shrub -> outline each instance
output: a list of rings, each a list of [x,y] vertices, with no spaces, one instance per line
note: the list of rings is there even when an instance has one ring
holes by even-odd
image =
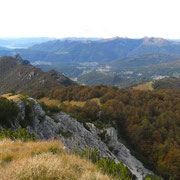
[[[60,107],[53,105],[47,105],[43,102],[38,103],[40,104],[42,108],[47,114],[56,113],[61,111]]]
[[[128,169],[126,166],[124,166],[122,162],[116,164],[114,159],[106,158],[108,157],[103,157],[102,159],[98,161],[97,165],[101,170],[107,174],[111,175],[113,177],[120,177],[120,179],[124,180],[128,180],[133,179],[134,176],[132,174]]]
[[[158,176],[153,174],[148,174],[150,175],[145,175],[147,176],[143,179],[146,180],[164,180],[162,178]]]
[[[8,92],[11,93],[13,95],[15,95],[16,94],[16,90],[12,89]]]
[[[34,134],[27,133],[25,129],[21,128],[19,129],[14,131],[11,129],[7,129],[9,130],[4,129],[0,131],[0,139],[7,138],[12,139],[10,140],[15,140],[19,139],[23,141],[35,141],[36,139],[34,135]]]
[[[104,173],[109,175],[116,179],[127,180],[131,180],[136,178],[136,176],[132,174],[126,166],[124,166],[122,162],[117,163],[116,164],[114,159],[109,159],[111,158],[104,157],[101,159],[100,160],[100,155],[98,150],[97,148],[91,149],[91,148],[87,146],[81,153],[79,153],[80,156],[89,160],[96,164],[97,164],[98,168],[100,168]],[[77,150],[76,152],[78,152]]]
[[[69,138],[73,136],[73,133],[69,131],[64,132],[64,131],[59,129],[58,135],[59,134],[66,138]]]
[[[14,102],[9,100],[5,98],[0,97],[0,125],[6,127],[6,128],[10,128],[11,126],[12,123],[13,125],[13,119],[14,121],[17,117],[19,112],[19,108],[18,107]]]

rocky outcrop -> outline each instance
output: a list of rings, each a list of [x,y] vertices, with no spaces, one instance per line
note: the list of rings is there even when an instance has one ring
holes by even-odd
[[[14,128],[18,128],[20,125],[19,119],[26,121],[25,120],[25,107],[29,102],[32,106],[33,104],[32,108],[33,118],[31,123],[26,128],[30,133],[34,133],[37,138],[44,140],[55,138],[56,139],[60,139],[68,149],[73,150],[74,148],[82,150],[87,146],[91,148],[98,148],[101,157],[106,156],[112,158],[114,158],[116,162],[122,161],[131,171],[131,172],[137,176],[137,178],[141,180],[147,174],[153,173],[143,167],[141,162],[137,160],[134,156],[132,156],[130,152],[118,139],[117,133],[115,129],[111,127],[111,128],[104,129],[104,131],[97,129],[92,123],[87,123],[85,127],[75,119],[71,117],[65,113],[61,112],[53,114],[51,117],[46,115],[46,114],[41,107],[37,101],[31,98],[29,98],[25,101],[20,100],[16,102],[20,109],[20,112],[18,117],[14,124]],[[101,135],[103,132],[106,137],[103,142]]]
[[[107,129],[106,130],[107,135],[109,138],[109,142],[108,140],[107,145],[109,148],[113,148],[112,151],[116,154],[116,158],[120,161],[122,161],[138,179],[143,179],[141,178],[145,175],[143,174],[152,174],[152,172],[151,172],[145,168],[144,167],[141,162],[134,157],[131,153],[130,150],[118,140],[117,131],[112,127]]]

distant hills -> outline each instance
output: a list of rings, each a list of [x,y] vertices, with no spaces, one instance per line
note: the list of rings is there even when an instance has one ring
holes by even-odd
[[[119,75],[116,74],[111,72],[101,72],[95,71],[97,72],[92,72],[85,74],[79,76],[77,80],[78,80],[78,83],[87,85],[91,86],[92,85],[99,85],[116,86],[122,88],[131,86],[148,81],[146,78],[140,78],[142,77],[136,78],[129,78]]]
[[[42,60],[40,61],[61,62],[107,62],[128,57],[136,56],[142,54],[149,53],[172,54],[180,54],[180,42],[170,41],[164,39],[158,38],[146,38],[138,39],[120,38],[116,38],[97,40],[96,41],[88,40],[54,40],[35,45],[27,49],[18,49],[6,52],[6,55],[12,55],[15,53],[19,53],[24,59],[28,59],[32,62]],[[0,55],[4,54],[5,52],[0,51]]]
[[[96,73],[97,77],[89,81],[92,76],[91,72],[104,72],[115,73],[118,77],[122,83],[122,78],[129,81],[130,78],[139,83],[139,79],[148,79],[152,80],[170,76],[179,77],[180,75],[179,71],[180,49],[180,42],[178,41],[167,40],[162,38],[150,38],[146,37],[141,39],[133,39],[116,37],[109,39],[87,38],[81,38],[49,39],[37,39],[38,42],[41,40],[46,42],[36,44],[25,49],[24,48],[18,49],[8,49],[0,48],[0,56],[13,56],[16,54],[20,54],[23,59],[27,59],[32,63],[43,70],[46,71],[53,69],[64,74],[70,78],[79,79],[82,84],[97,84],[97,82],[104,84],[105,79],[108,79],[111,75],[105,75],[101,73]],[[112,76],[110,81],[105,83],[107,85],[115,83]],[[27,41],[31,42],[31,38]],[[115,84],[117,85],[117,80]]]
[[[9,57],[4,57],[0,58],[0,94],[6,93],[13,89],[14,90],[32,95],[34,93],[41,90],[46,91],[64,87],[67,86],[75,85],[75,83],[63,75],[54,71],[44,72],[41,70],[29,64],[28,61],[25,61],[20,58],[20,55],[15,58],[11,57],[7,56]]]
[[[153,53],[145,53],[147,54],[142,54],[137,56],[129,57],[122,59],[117,60],[110,63],[109,62],[110,67],[111,65],[112,71],[119,72],[119,71],[124,69],[125,68],[127,69],[135,67],[149,66],[154,65],[170,62],[178,60],[180,60],[180,54],[171,54]]]
[[[158,80],[153,83],[153,88],[158,90],[165,89],[169,89],[180,90],[180,78],[170,77],[165,78],[160,80]]]

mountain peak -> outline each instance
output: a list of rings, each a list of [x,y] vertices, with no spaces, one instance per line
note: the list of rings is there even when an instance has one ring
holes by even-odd
[[[147,45],[151,45],[164,46],[169,44],[171,43],[167,40],[162,38],[158,38],[150,37],[151,38],[147,37],[144,37],[143,40],[143,44]]]
[[[115,37],[103,39],[100,41],[104,42],[116,40],[120,38],[121,37],[116,36]]]

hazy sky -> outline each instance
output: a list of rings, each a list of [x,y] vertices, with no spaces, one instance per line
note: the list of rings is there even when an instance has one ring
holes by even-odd
[[[122,37],[139,38],[146,36],[153,37],[176,38],[180,38],[180,0],[0,0],[0,37],[48,37],[56,37],[60,38],[65,37],[111,37],[118,36]]]

